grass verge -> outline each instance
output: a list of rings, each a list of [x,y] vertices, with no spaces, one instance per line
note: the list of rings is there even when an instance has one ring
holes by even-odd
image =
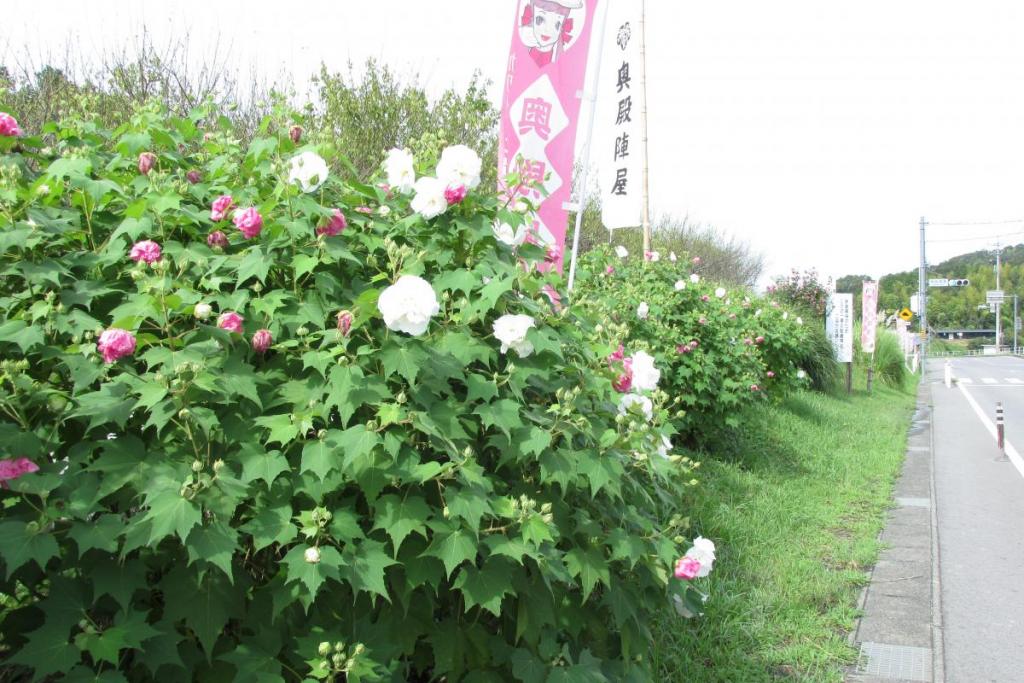
[[[877,539],[903,457],[916,386],[901,390],[877,385],[873,395],[831,396],[808,392],[796,394],[780,405],[758,407],[749,414],[743,430],[720,438],[702,464],[703,474],[693,507],[694,531],[715,541],[719,550],[714,572],[703,589],[710,594],[703,618],[688,621],[668,613],[654,627],[656,645],[652,654],[662,682],[751,683],[782,680],[838,682],[856,654],[847,644],[847,634],[855,627],[857,597],[866,582],[865,571],[876,559],[880,548]]]

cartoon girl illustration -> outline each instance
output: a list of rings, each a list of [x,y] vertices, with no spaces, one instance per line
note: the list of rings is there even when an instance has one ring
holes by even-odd
[[[555,62],[575,38],[573,12],[583,7],[583,0],[527,0],[521,20],[520,35],[523,44],[530,48],[529,54],[541,68]]]

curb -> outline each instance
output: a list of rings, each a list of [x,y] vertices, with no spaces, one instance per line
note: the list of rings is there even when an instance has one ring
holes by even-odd
[[[945,682],[939,565],[937,513],[935,503],[934,433],[931,386],[927,378],[918,385],[915,411],[908,429],[907,444],[884,524],[877,538],[882,546],[877,562],[865,573],[867,581],[856,601],[860,617],[846,641],[859,652],[857,662],[847,668],[845,680],[849,683]]]

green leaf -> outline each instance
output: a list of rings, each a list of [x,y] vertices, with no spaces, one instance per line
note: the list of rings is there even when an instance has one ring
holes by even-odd
[[[179,596],[184,599],[166,602],[165,617],[171,620],[183,619],[186,625],[194,631],[208,659],[211,659],[215,644],[224,631],[224,627],[232,616],[240,615],[245,610],[241,592],[231,585],[223,575],[217,572],[207,572],[200,581],[190,570],[176,569],[167,574],[161,584],[164,595]]]
[[[151,196],[148,201],[150,209],[157,214],[163,214],[169,211],[177,211],[180,209],[182,197],[176,193],[168,190],[158,195]]]
[[[296,278],[313,271],[319,264],[319,259],[315,256],[299,253],[293,258],[292,265],[294,270],[294,274]]]
[[[393,542],[393,556],[397,557],[401,544],[406,537],[414,531],[426,537],[426,523],[431,515],[431,509],[422,497],[413,495],[402,498],[396,495],[387,495],[382,497],[375,503],[374,508],[376,513],[374,529],[384,529]]]
[[[527,650],[520,648],[515,650],[511,657],[512,667],[512,672],[516,679],[524,683],[545,683],[545,678],[548,672],[548,667],[537,657]]]
[[[504,596],[508,594],[514,594],[509,577],[509,568],[504,562],[500,562],[488,560],[480,570],[471,565],[463,567],[454,581],[453,586],[461,591],[465,600],[465,612],[476,605],[494,614],[497,618],[501,616],[501,603]]]
[[[370,455],[375,447],[381,443],[380,435],[370,430],[364,424],[359,424],[347,429],[337,437],[337,443],[343,454],[343,468],[348,469],[361,460]],[[355,469],[362,469],[360,466]]]
[[[210,524],[194,528],[188,537],[186,544],[189,556],[189,566],[197,560],[203,560],[221,569],[231,582],[233,581],[232,564],[232,557],[238,546],[237,541],[237,531],[219,521],[215,521]]]
[[[324,438],[320,438],[309,441],[304,445],[301,458],[300,472],[310,471],[317,475],[320,480],[324,480],[331,471],[339,468],[342,462],[342,452],[341,448],[342,432],[338,430],[328,430]]]
[[[422,554],[436,557],[444,563],[446,570],[446,576],[450,577],[454,570],[464,561],[476,559],[476,544],[471,534],[461,528],[457,528],[449,532],[436,534],[427,550]]]
[[[140,560],[129,560],[123,563],[103,560],[96,563],[91,569],[89,574],[93,584],[93,595],[97,598],[105,594],[111,596],[124,610],[128,610],[131,605],[131,599],[135,591],[146,587],[145,567]]]
[[[41,569],[45,569],[47,561],[59,555],[59,549],[56,541],[51,534],[43,530],[32,532],[28,530],[26,523],[19,521],[0,522],[0,554],[3,558],[6,566],[6,574],[8,578],[18,569],[29,561],[35,561]]]
[[[468,295],[473,291],[473,289],[481,284],[480,278],[471,271],[464,269],[456,269],[448,272],[433,281],[432,285],[436,291],[461,291]]]
[[[488,497],[484,491],[477,487],[470,487],[462,488],[450,487],[447,493],[447,499],[450,515],[454,518],[464,519],[475,533],[479,531],[481,518],[486,514],[492,513],[492,509]]]
[[[291,414],[286,413],[259,417],[252,421],[257,425],[266,428],[271,431],[265,443],[276,442],[287,445],[293,441],[299,434],[299,426],[293,418]]]
[[[524,430],[517,432],[517,440],[520,445],[520,449],[523,454],[531,454],[537,456],[541,455],[551,444],[551,434],[545,430],[535,426],[531,426],[528,430]]]
[[[519,426],[521,422],[518,403],[508,399],[503,399],[491,404],[486,404],[478,407],[473,413],[480,415],[485,426],[489,427],[498,426],[506,435],[511,436],[511,430]]]
[[[402,344],[390,343],[381,351],[380,356],[385,372],[385,377],[389,377],[397,372],[411,384],[415,384],[415,380],[420,368],[426,362],[426,354],[413,341]]]
[[[249,249],[238,268],[237,274],[236,285],[240,286],[249,279],[254,277],[262,283],[266,282],[268,272],[273,259],[263,252],[260,247],[254,246]]]
[[[575,548],[566,554],[565,559],[566,565],[571,575],[580,579],[584,589],[583,599],[586,600],[595,586],[599,581],[607,586],[610,581],[607,563],[603,555],[598,549],[590,548],[585,550],[581,548]]]
[[[471,374],[466,377],[467,393],[467,402],[472,402],[477,400],[490,401],[498,395],[498,390],[493,380],[476,374]]]
[[[80,651],[69,642],[69,628],[51,624],[47,621],[42,627],[28,634],[28,642],[10,657],[8,661],[13,664],[21,664],[34,669],[35,680],[43,679],[54,674],[65,673],[80,661]]]
[[[112,626],[104,631],[97,633],[79,633],[75,638],[75,643],[80,649],[89,653],[96,662],[105,661],[112,665],[117,666],[120,652],[126,645],[126,632],[122,627]]]
[[[108,552],[116,552],[118,545],[118,538],[126,526],[119,515],[113,514],[104,514],[88,522],[74,522],[68,532],[68,536],[74,540],[78,547],[79,555],[83,554],[90,549],[99,549]]]
[[[277,450],[268,451],[260,447],[247,444],[243,450],[238,456],[242,463],[243,470],[241,479],[243,483],[248,484],[259,479],[263,480],[269,485],[281,474],[289,470],[290,466],[287,459]]]
[[[185,498],[177,491],[164,490],[146,500],[150,509],[143,520],[151,523],[149,542],[154,545],[173,532],[184,542],[193,527],[201,523],[201,513],[197,506]]]
[[[293,547],[283,559],[282,562],[287,568],[288,583],[299,581],[303,583],[311,596],[315,597],[319,589],[328,578],[337,580],[340,578],[339,569],[342,563],[342,557],[335,548],[328,546],[320,548],[320,561],[316,563],[310,563],[306,561],[305,556],[306,546],[300,544]]]
[[[8,342],[16,344],[23,354],[33,347],[44,343],[45,340],[41,325],[28,325],[25,321],[16,319],[9,320],[0,325],[0,342]]]
[[[344,564],[341,570],[342,576],[350,582],[356,592],[363,591],[381,596],[390,602],[390,598],[384,580],[384,570],[389,566],[396,564],[384,551],[384,544],[367,540],[360,543],[357,549],[352,543],[346,546],[343,555]]]
[[[254,551],[258,551],[274,543],[283,545],[291,542],[298,534],[298,530],[292,522],[292,509],[290,503],[281,506],[271,507],[266,507],[260,511],[258,515],[241,527],[242,531],[253,536]]]

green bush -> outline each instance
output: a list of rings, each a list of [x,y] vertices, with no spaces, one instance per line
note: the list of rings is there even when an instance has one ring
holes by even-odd
[[[799,348],[796,363],[804,369],[812,389],[826,393],[836,391],[843,382],[843,369],[836,359],[834,348],[819,320],[815,320],[813,324],[808,324],[806,337],[803,344]]]
[[[620,343],[647,348],[664,370],[662,374],[666,391],[677,399],[682,410],[675,414],[674,426],[690,440],[721,426],[737,426],[742,406],[805,384],[801,370],[802,350],[806,345],[808,326],[775,303],[740,290],[730,291],[700,278],[698,266],[686,254],[660,254],[656,262],[629,255],[627,250],[602,247],[588,253],[581,261],[580,288],[595,315],[606,315]],[[637,313],[642,304],[648,309],[645,317]]]
[[[69,119],[17,140],[0,136],[0,454],[5,460],[0,542],[5,611],[0,630],[9,675],[75,680],[648,681],[649,615],[678,597],[683,608],[699,612],[699,593],[671,576],[687,527],[681,503],[691,464],[664,450],[669,400],[663,391],[646,391],[652,413],[623,409],[607,359],[619,339],[579,306],[554,310],[542,288],[563,283],[530,267],[544,252],[528,243],[515,251],[497,240],[491,223],[521,224],[492,193],[474,188],[473,159],[456,160],[469,196],[451,205],[428,180],[415,191],[322,177],[317,156],[303,155],[304,193],[290,179],[290,163],[303,151],[289,138],[290,112],[277,111],[245,149],[231,137],[230,123],[199,109],[181,120],[147,107],[115,131]],[[761,377],[758,358],[731,347],[709,361],[741,363],[743,382]],[[229,194],[237,213],[215,220],[210,204]],[[419,159],[418,174],[433,170],[436,150]],[[325,146],[319,149],[333,166],[346,160]]]

